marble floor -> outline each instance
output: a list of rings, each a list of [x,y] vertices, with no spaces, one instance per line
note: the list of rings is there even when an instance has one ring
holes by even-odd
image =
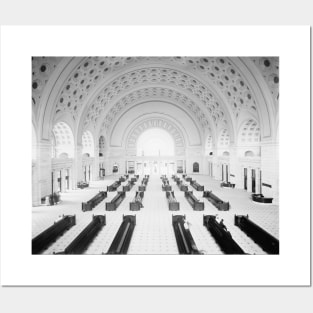
[[[55,206],[41,206],[32,208],[32,234],[33,238],[50,226],[63,215],[76,215],[76,224],[47,249],[42,254],[51,254],[63,251],[68,245],[92,220],[92,215],[106,215],[106,224],[97,235],[84,254],[102,254],[107,252],[122,221],[123,215],[136,215],[136,224],[127,254],[179,254],[172,225],[172,214],[186,215],[190,231],[199,250],[204,254],[223,254],[213,237],[203,225],[203,214],[217,215],[224,219],[224,223],[234,239],[247,254],[267,254],[260,247],[234,224],[234,214],[248,214],[250,219],[274,236],[279,239],[279,209],[277,205],[264,205],[251,202],[251,194],[243,190],[235,189],[224,189],[220,187],[220,182],[203,175],[190,175],[199,183],[205,186],[205,190],[210,190],[224,201],[229,201],[231,206],[230,211],[218,211],[207,199],[202,198],[203,192],[197,192],[191,186],[187,187],[193,191],[196,197],[205,203],[205,211],[194,211],[174,181],[169,177],[176,198],[180,203],[180,211],[169,211],[165,193],[161,190],[162,182],[159,175],[155,176],[151,175],[143,200],[144,207],[139,211],[129,211],[129,203],[134,197],[142,178],[142,175],[129,193],[128,191],[125,198],[116,211],[105,211],[105,203],[110,201],[116,194],[116,192],[108,192],[108,197],[91,211],[82,212],[81,203],[89,200],[101,190],[106,190],[106,186],[117,180],[121,176],[107,176],[104,180],[90,182],[90,188],[73,190],[61,194],[61,203]],[[120,192],[127,181],[118,188]]]

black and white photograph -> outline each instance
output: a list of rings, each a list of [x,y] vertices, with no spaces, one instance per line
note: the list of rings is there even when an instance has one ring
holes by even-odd
[[[108,26],[72,27],[1,27],[1,99],[3,103],[1,121],[1,282],[7,286],[111,286],[192,287],[281,286],[305,286],[310,284],[310,189],[309,170],[310,147],[307,143],[310,131],[309,83],[310,79],[309,27],[201,27],[113,27]],[[84,45],[80,38],[88,38]]]
[[[243,313],[312,312],[312,1],[216,1],[156,1],[62,1],[44,2],[37,1],[3,0],[0,12],[0,190],[0,311],[14,313],[96,312],[103,309],[109,312],[163,313],[238,312]]]
[[[48,55],[31,57],[32,131],[32,204],[31,212],[32,234],[31,253],[61,258],[64,254],[87,255],[100,255],[104,258],[110,258],[109,254],[128,255],[253,255],[276,255],[280,254],[279,139],[279,111],[280,60],[279,56],[125,56],[107,56],[65,57]]]

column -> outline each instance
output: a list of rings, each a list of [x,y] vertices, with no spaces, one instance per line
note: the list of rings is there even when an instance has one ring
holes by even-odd
[[[93,170],[93,175],[92,173],[93,180],[99,180],[99,147],[95,147],[94,153]]]
[[[262,186],[262,192],[265,197],[272,197],[274,205],[279,203],[279,171],[278,148],[278,144],[273,142],[267,142],[261,141],[261,162],[262,178],[262,182],[272,187]]]
[[[240,164],[237,154],[238,152],[237,150],[237,146],[236,146],[232,144],[229,148],[230,155],[229,158],[229,182],[234,183],[236,188],[244,188],[243,172],[243,168],[242,170]]]
[[[39,197],[41,198],[50,194],[51,194],[51,167],[52,169],[51,162],[51,145],[49,141],[42,141],[38,144],[37,175],[38,173],[37,180]]]
[[[62,192],[66,192],[67,188],[67,182],[66,178],[67,174],[67,169],[65,168],[63,169],[62,170]]]
[[[74,157],[73,164],[72,183],[73,189],[76,189],[77,187],[77,182],[83,180],[82,163],[82,145],[80,144],[75,147]]]
[[[252,192],[252,178],[251,171],[251,167],[248,167],[247,172],[247,190],[248,192]]]
[[[217,150],[217,149],[214,144],[212,148],[212,153],[213,153],[210,160],[212,164],[212,178],[216,179],[217,181],[219,178],[219,174],[220,176],[218,163]]]
[[[72,169],[70,168],[67,169],[67,174],[66,174],[68,177],[69,190],[73,189],[72,188],[72,182],[71,175]]]
[[[36,161],[32,161],[32,204],[33,206],[37,206],[41,204],[41,200],[39,187],[38,178],[38,166]]]
[[[256,184],[256,189],[255,193],[259,194],[260,192],[260,168],[256,168],[255,175],[256,175],[255,180],[256,178],[255,186]]]

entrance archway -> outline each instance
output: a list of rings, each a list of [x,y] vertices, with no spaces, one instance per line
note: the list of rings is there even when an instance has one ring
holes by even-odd
[[[165,130],[160,128],[150,128],[143,132],[138,138],[136,145],[136,153],[137,157],[136,166],[136,173],[141,175],[145,174],[152,175],[172,175],[175,171],[175,143],[173,138],[171,134]]]
[[[166,131],[162,129],[158,128],[151,128],[142,133],[139,137],[137,141],[137,156],[147,156],[151,157],[168,156],[175,156],[175,147],[173,139],[171,135]]]

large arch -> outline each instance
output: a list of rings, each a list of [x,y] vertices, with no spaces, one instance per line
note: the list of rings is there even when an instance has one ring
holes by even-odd
[[[51,75],[45,87],[41,97],[39,105],[38,118],[39,123],[38,127],[40,135],[40,139],[45,140],[50,140],[50,134],[55,121],[58,117],[56,114],[56,103],[59,96],[61,92],[62,87],[75,67],[79,64],[82,58],[76,57],[70,58],[64,57],[60,62],[56,68]]]
[[[189,95],[187,95],[183,92],[179,91],[175,88],[171,87],[172,88],[156,85],[154,86],[146,87],[142,88],[142,87],[137,88],[130,92],[122,95],[116,98],[116,102],[110,109],[107,113],[105,118],[101,122],[101,129],[109,129],[114,122],[120,115],[123,111],[128,109],[137,103],[141,102],[154,100],[155,101],[162,101],[169,102],[182,107],[198,122],[203,129],[204,129],[211,125],[213,122],[211,118],[205,116],[205,112],[196,105],[197,100]],[[89,118],[89,120],[85,120],[85,127],[91,122]]]
[[[253,104],[257,105],[254,109],[260,115],[261,121],[262,138],[272,138],[273,132],[273,120],[271,116],[274,111],[273,99],[260,72],[249,58],[182,58],[178,57],[156,58],[105,58],[94,57],[90,58],[63,58],[51,75],[44,89],[45,91],[40,100],[39,120],[43,122],[39,125],[40,133],[40,138],[48,139],[53,124],[52,117],[66,111],[73,113],[74,120],[80,122],[75,129],[79,131],[85,122],[88,112],[97,96],[110,82],[114,83],[118,77],[123,78],[126,73],[137,71],[143,68],[156,68],[161,69],[164,64],[169,71],[169,81],[163,83],[174,85],[174,80],[170,75],[175,72],[186,76],[191,84],[179,86],[182,90],[190,92],[199,99],[198,104],[207,108],[207,115],[218,116],[212,110],[214,104],[218,103],[224,110],[222,114],[227,116],[229,130],[232,142],[236,140],[233,130],[236,123],[237,108],[251,104],[248,108],[253,108]],[[202,87],[196,90],[192,86],[192,79],[196,82],[202,82],[202,86],[208,86],[213,97],[206,103]],[[115,83],[112,90],[118,94],[121,86]],[[76,138],[81,138],[81,134],[77,134]],[[152,85],[157,82],[152,80]],[[67,99],[70,94],[72,99]],[[86,108],[86,112],[80,108]],[[265,130],[270,126],[271,130]],[[236,109],[233,109],[236,102]],[[263,110],[263,105],[267,111]],[[81,79],[84,75],[85,79]],[[150,78],[156,80],[157,78]]]
[[[140,121],[131,127],[131,128],[128,132],[127,137],[125,141],[125,147],[127,151],[137,149],[137,141],[140,136],[146,131],[153,128],[157,128],[162,129],[168,132],[171,136],[175,145],[175,155],[181,155],[185,153],[185,140],[183,135],[178,125],[177,125],[172,121],[164,117],[158,116],[160,117],[152,117],[146,118]]]
[[[82,137],[82,152],[83,154],[87,154],[91,157],[95,156],[94,155],[95,149],[94,138],[92,134],[89,130],[85,130]]]
[[[240,69],[244,76],[249,82],[256,101],[257,110],[259,117],[261,129],[261,134],[262,140],[273,140],[275,137],[276,128],[275,130],[275,106],[272,95],[261,73],[249,58],[234,58],[234,64]]]
[[[109,140],[111,147],[125,147],[126,139],[134,125],[138,123],[139,121],[148,120],[152,118],[160,118],[170,124],[175,125],[175,128],[180,130],[185,143],[190,146],[198,146],[202,144],[202,135],[198,126],[195,122],[183,109],[164,102],[157,102],[152,101],[141,103],[125,112],[118,120],[113,127],[110,133]]]
[[[240,131],[242,124],[250,117],[258,123],[260,130],[260,139],[262,155],[270,155],[272,140],[276,144],[278,133],[278,102],[279,98],[278,81],[278,58],[238,57],[116,57],[85,57],[81,58],[62,58],[58,60],[38,58],[38,63],[34,62],[33,87],[34,91],[33,110],[33,118],[38,121],[36,129],[38,136],[40,162],[46,170],[39,179],[49,181],[46,174],[49,170],[44,161],[51,150],[50,137],[54,124],[65,121],[73,131],[75,149],[73,165],[78,172],[73,174],[78,179],[80,175],[83,133],[88,130],[92,133],[96,144],[95,150],[96,156],[93,161],[97,167],[99,156],[98,138],[103,135],[106,140],[106,153],[105,160],[119,158],[121,165],[127,149],[126,142],[133,126],[145,120],[160,118],[168,121],[178,129],[184,142],[185,163],[198,161],[202,170],[204,159],[216,162],[215,156],[221,156],[227,149],[231,168],[235,170],[241,160],[238,159],[238,141],[241,135]],[[269,181],[271,162],[263,158],[261,163],[265,178]],[[220,152],[219,135],[223,130],[228,131],[222,137],[229,142],[228,148]],[[212,150],[212,158],[204,158],[207,142]],[[240,177],[239,168],[234,177]]]
[[[73,158],[74,156],[75,145],[74,144],[74,137],[71,129],[67,123],[63,122],[59,122],[55,124],[54,125],[52,129],[52,135],[54,136],[55,144],[55,151],[54,153],[56,158],[58,158],[62,155],[67,155],[67,157]]]
[[[246,156],[260,156],[261,151],[260,146],[260,141],[261,137],[260,132],[260,128],[258,123],[255,119],[251,118],[250,118],[246,120],[245,120],[240,127],[238,133],[238,140],[237,144],[238,148],[238,152],[237,152],[239,157]]]
[[[86,125],[86,119],[96,124],[100,121],[99,115],[104,118],[117,101],[117,95],[124,96],[136,89],[138,85],[144,86],[146,88],[154,87],[169,88],[181,92],[191,98],[195,99],[195,111],[202,111],[201,107],[205,108],[205,117],[212,120],[215,127],[221,122],[228,125],[232,139],[234,138],[233,126],[234,124],[233,118],[226,106],[227,101],[222,93],[216,87],[212,86],[210,80],[203,82],[200,77],[197,77],[190,73],[176,67],[170,66],[165,67],[159,64],[152,64],[147,67],[138,67],[130,71],[126,71],[113,77],[111,80],[105,82],[93,91],[93,95],[89,94],[87,103],[79,118],[80,123],[79,130]],[[115,111],[120,110],[119,106],[116,106]],[[78,138],[81,136],[78,133]]]
[[[157,156],[168,157],[175,157],[175,143],[176,141],[175,134],[170,133],[170,131],[159,127],[151,127],[142,132],[136,139],[136,156],[146,156],[153,157]]]

